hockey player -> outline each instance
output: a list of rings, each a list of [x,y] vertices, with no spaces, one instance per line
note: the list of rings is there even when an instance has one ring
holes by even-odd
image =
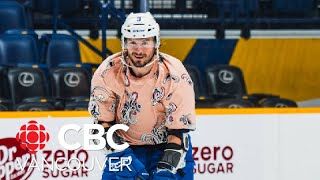
[[[159,52],[160,40],[159,25],[148,11],[147,13],[131,13],[126,19],[121,29],[122,37],[121,36],[122,51],[108,57],[99,67],[96,71],[92,79],[90,104],[89,105],[89,111],[97,124],[98,123],[105,127],[106,132],[114,123],[129,125],[129,131],[118,131],[113,137],[114,141],[120,144],[125,141],[130,144],[129,148],[122,151],[115,151],[107,144],[105,150],[107,157],[131,157],[131,164],[120,171],[110,171],[109,163],[107,163],[101,178],[106,180],[113,179],[152,179],[156,180],[161,179],[183,179],[181,180],[193,179],[193,171],[194,161],[192,157],[192,146],[188,132],[195,129],[195,105],[193,83],[189,75],[180,60],[166,54]]]

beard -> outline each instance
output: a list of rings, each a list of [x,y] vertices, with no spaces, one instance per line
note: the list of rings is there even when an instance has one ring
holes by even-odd
[[[139,67],[141,68],[148,64],[148,63],[152,61],[153,57],[153,56],[149,59],[145,61],[144,61],[147,57],[148,59],[147,55],[143,54],[131,53],[133,54],[128,54],[130,61],[135,67]],[[143,57],[140,59],[136,58],[135,56]]]

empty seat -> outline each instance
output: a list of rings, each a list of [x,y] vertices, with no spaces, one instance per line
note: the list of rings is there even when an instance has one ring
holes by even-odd
[[[260,103],[262,107],[273,107],[277,108],[294,107],[298,107],[296,102],[292,100],[281,98],[267,98],[260,102]]]
[[[9,69],[8,74],[8,79],[10,92],[13,104],[17,104],[29,98],[33,98],[37,97],[41,98],[50,96],[47,82],[48,82],[44,74],[40,69],[34,68],[23,67],[19,67],[17,68],[13,68]]]
[[[10,29],[8,30],[7,30],[3,33],[7,34],[18,35],[27,35],[32,36],[37,42],[38,38],[38,34],[36,34],[36,32],[34,30],[30,29]]]
[[[261,107],[260,101],[261,102],[265,100],[263,99],[272,98],[279,98],[279,96],[270,94],[256,93],[254,94],[246,95],[242,96],[242,99],[245,99],[250,101],[257,107]]]
[[[8,88],[7,73],[7,68],[0,65],[0,98],[9,98],[9,92],[7,86]]]
[[[240,68],[234,66],[226,65],[215,65],[215,66],[207,68],[206,71],[208,94],[211,97],[220,96],[237,97],[241,97],[247,93],[244,79],[243,74]]]
[[[5,0],[8,1],[12,1],[20,3],[20,5],[22,5],[24,9],[25,15],[26,25],[28,29],[33,29],[33,8],[34,10],[33,5],[33,0]]]
[[[194,86],[195,98],[198,99],[199,99],[202,94],[202,86],[200,78],[200,73],[196,66],[190,65],[184,65],[190,76],[193,82]]]
[[[59,14],[64,15],[70,15],[74,13],[78,13],[81,7],[81,1],[79,0],[69,0],[67,1],[59,0]],[[34,9],[39,12],[47,14],[53,14],[54,2],[54,0],[34,0]]]
[[[220,16],[222,12],[223,13],[231,14],[234,16],[243,15],[251,13],[254,13],[258,11],[259,4],[258,0],[218,0],[213,2],[219,7],[219,10]]]
[[[316,5],[315,0],[273,0],[272,3],[272,7],[275,12],[276,13],[296,15],[302,15],[306,16],[312,12],[312,10],[316,9]]]
[[[67,65],[78,64],[82,64],[81,60],[79,47],[78,42],[76,39],[69,35],[61,34],[53,34],[51,35],[47,35],[47,37],[46,37],[48,42],[46,56],[46,64],[51,68]]]
[[[48,103],[31,102],[29,103],[23,103],[16,105],[16,106],[15,110],[18,111],[50,111],[55,110],[54,106],[52,104]]]
[[[8,108],[4,105],[0,103],[0,112],[3,111],[8,111]]]
[[[12,110],[12,102],[10,100],[6,99],[0,98],[0,111],[7,111]]]
[[[0,36],[0,64],[3,64],[12,66],[28,64],[38,64],[39,62],[39,54],[36,41],[32,36],[20,34],[4,34]]]
[[[213,106],[215,108],[246,108],[255,107],[253,103],[247,100],[241,99],[222,99],[224,100],[220,100],[214,103]]]
[[[213,105],[216,101],[212,99],[196,99],[195,103],[195,107],[198,108],[213,108]]]
[[[1,2],[0,0],[0,34],[1,34],[7,30],[10,29],[15,29],[28,28],[28,20],[23,6],[19,3],[15,1],[6,0],[2,0]]]
[[[81,68],[66,67],[64,68],[56,68],[51,70],[52,83],[53,91],[53,95],[58,98],[69,100],[73,100],[79,98],[84,98],[84,99],[89,97],[90,89],[90,80],[88,72],[85,69]]]
[[[78,110],[82,111],[84,110],[87,111],[88,109],[88,103],[90,102],[86,101],[82,101],[84,102],[71,102],[67,103],[64,110],[65,110],[80,111]]]

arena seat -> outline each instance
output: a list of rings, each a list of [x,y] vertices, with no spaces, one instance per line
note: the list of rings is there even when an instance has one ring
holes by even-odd
[[[28,65],[39,64],[39,53],[36,40],[31,36],[27,35],[19,34],[4,34],[0,36],[0,64],[12,66]]]
[[[196,66],[190,65],[184,64],[186,65],[184,65],[190,76],[193,82],[194,86],[195,98],[198,99],[199,99],[201,95],[202,97],[202,86],[200,78],[200,73]]]
[[[81,0],[69,0],[67,1],[63,0],[59,0],[59,4],[58,8],[59,10],[59,14],[64,15],[68,15],[79,12],[81,9]],[[54,4],[54,0],[33,0],[34,6],[35,11],[47,14],[52,14],[53,12]]]
[[[46,60],[46,64],[50,67],[48,68],[53,68],[58,67],[65,64],[82,64],[81,60],[79,47],[78,42],[76,39],[69,35],[63,34],[54,34],[50,35],[46,35],[46,37],[42,37],[47,39],[47,45]]]
[[[90,89],[90,77],[86,69],[73,67],[58,67],[60,68],[55,68],[51,70],[51,85],[53,88],[53,94],[55,98],[61,102],[64,106],[63,108],[66,110],[82,110],[87,109],[88,105]]]
[[[7,72],[8,68],[7,70],[7,67],[1,66],[1,63],[0,66],[0,98],[8,99],[9,97],[9,93],[8,88],[5,87],[8,87]]]
[[[38,34],[36,34],[36,32],[34,30],[30,29],[11,29],[7,30],[3,33],[5,34],[20,35],[27,35],[32,36],[37,42],[38,38]]]
[[[52,104],[48,103],[31,102],[27,103],[23,103],[16,105],[15,110],[18,111],[50,111],[55,110],[55,108]]]
[[[83,111],[83,110],[87,111],[88,109],[89,99],[88,101],[78,102],[68,102],[65,106],[64,110],[78,111],[79,110]]]
[[[244,79],[243,74],[240,68],[234,66],[228,65],[216,65],[206,69],[207,86],[208,90],[208,95],[209,97],[218,98],[219,96],[223,97],[225,96],[230,98],[233,97],[241,97],[246,94],[247,94],[246,87]]]
[[[0,97],[0,111],[7,111],[12,110],[12,102],[10,100],[6,99],[4,99]]]
[[[30,25],[28,25],[28,20],[23,6],[19,3],[15,1],[5,0],[1,0],[0,3],[0,34],[4,33],[6,30],[11,29],[26,29],[30,27]]]
[[[232,14],[234,17],[243,16],[250,13],[254,13],[258,11],[259,7],[259,1],[257,0],[215,0],[214,2],[219,8],[220,13]]]
[[[294,107],[298,107],[297,103],[295,101],[287,99],[281,98],[267,98],[263,100],[260,103],[262,107],[270,107],[279,108]]]
[[[73,103],[77,104],[81,107],[83,102],[87,102],[90,94],[90,81],[88,72],[84,69],[83,68],[67,67],[60,67],[62,68],[57,68],[51,69],[51,84],[53,91],[53,96],[58,99],[63,100],[66,107],[70,106],[69,103]]]
[[[33,6],[33,1],[35,0],[5,0],[8,1],[14,1],[20,3],[20,5],[22,5],[24,9],[25,15],[25,17],[27,25],[26,25],[28,29],[32,29],[34,28],[33,23],[33,11],[34,7]]]
[[[306,15],[313,11],[312,10],[316,9],[316,0],[273,0],[272,3],[272,7],[274,12],[275,10],[275,13],[285,15],[283,14],[294,15]]]
[[[49,68],[64,67],[81,67],[87,70],[91,77],[92,69],[92,65],[86,63],[82,63],[81,60],[79,45],[77,40],[73,37],[69,35],[65,34],[46,34],[41,37],[42,47],[42,49],[46,49],[41,51],[45,53],[45,62]]]
[[[247,100],[241,99],[223,99],[221,100],[220,100],[212,104],[214,105],[211,105],[215,108],[248,108],[255,107],[253,103]]]
[[[18,67],[14,68],[10,68],[8,71],[8,80],[11,97],[12,101],[15,105],[24,101],[29,98],[45,98],[50,97],[50,95],[47,82],[46,77],[43,72],[43,71],[37,68],[23,67]]]

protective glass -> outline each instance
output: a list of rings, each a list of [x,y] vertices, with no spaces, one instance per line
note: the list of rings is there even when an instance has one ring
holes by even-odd
[[[153,48],[155,47],[155,42],[152,40],[143,40],[133,39],[131,40],[127,40],[126,44],[125,42],[126,48],[131,49],[135,49],[139,47],[144,48],[142,49]]]

